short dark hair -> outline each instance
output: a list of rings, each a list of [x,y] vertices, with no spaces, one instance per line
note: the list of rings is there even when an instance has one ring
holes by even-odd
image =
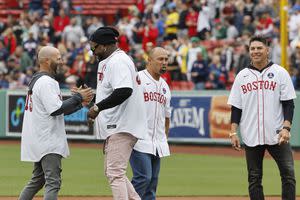
[[[252,37],[251,38],[249,42],[249,46],[250,48],[251,43],[255,41],[261,42],[262,43],[267,46],[269,46],[269,40],[264,36],[261,35],[257,35]]]

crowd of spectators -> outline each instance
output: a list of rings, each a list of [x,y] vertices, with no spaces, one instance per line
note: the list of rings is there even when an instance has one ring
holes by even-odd
[[[162,46],[169,51],[169,60],[168,71],[164,76],[170,86],[175,82],[191,82],[195,90],[212,89],[230,89],[236,74],[250,63],[247,45],[250,37],[257,34],[264,35],[269,38],[271,45],[270,59],[275,63],[280,64],[281,51],[279,43],[280,39],[279,0],[273,0],[139,0],[136,4],[129,7],[127,15],[116,15],[114,24],[109,24],[99,16],[71,15],[72,5],[71,0],[52,0],[48,9],[43,9],[43,0],[31,0],[28,9],[23,9],[18,19],[9,15],[5,21],[0,23],[0,88],[7,88],[16,89],[25,88],[32,75],[38,68],[36,61],[36,53],[42,45],[53,45],[61,51],[65,63],[63,68],[56,77],[60,84],[61,88],[68,88],[74,85],[80,85],[84,83],[93,88],[96,88],[97,60],[91,53],[88,38],[97,28],[106,25],[114,26],[120,31],[119,47],[128,53],[133,59],[139,71],[144,69],[147,61],[148,52],[155,46]],[[289,5],[289,46],[288,51],[290,72],[295,88],[300,90],[300,0],[290,0]]]

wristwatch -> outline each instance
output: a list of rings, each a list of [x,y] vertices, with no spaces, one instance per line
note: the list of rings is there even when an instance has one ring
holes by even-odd
[[[95,105],[94,103],[93,110],[98,113],[99,112],[99,108],[96,103]]]
[[[291,129],[291,128],[287,126],[285,126],[281,129],[286,129],[289,133]]]

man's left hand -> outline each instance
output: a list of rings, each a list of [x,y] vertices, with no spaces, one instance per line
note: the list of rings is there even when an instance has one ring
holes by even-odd
[[[285,129],[282,129],[279,133],[279,145],[286,143],[288,143],[291,136],[289,131]]]

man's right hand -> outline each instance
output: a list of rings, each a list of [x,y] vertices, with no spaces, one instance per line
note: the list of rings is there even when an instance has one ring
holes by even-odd
[[[96,111],[95,106],[94,104],[94,106],[90,108],[87,114],[88,121],[88,125],[89,123],[90,125],[94,123],[95,118],[98,116],[99,112],[99,107]]]

